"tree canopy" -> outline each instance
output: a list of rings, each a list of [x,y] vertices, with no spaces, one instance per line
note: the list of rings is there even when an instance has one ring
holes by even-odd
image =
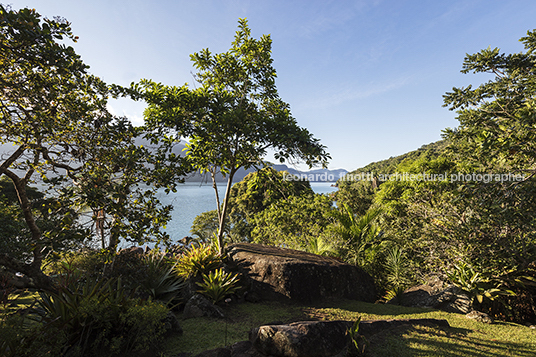
[[[329,157],[324,147],[308,130],[297,125],[296,119],[291,115],[289,105],[279,97],[275,83],[276,72],[272,65],[270,36],[265,35],[258,39],[254,39],[245,19],[241,19],[229,52],[213,55],[207,48],[190,56],[197,70],[195,78],[199,85],[198,89],[189,89],[187,85],[181,87],[169,86],[145,80],[133,87],[149,105],[145,113],[147,125],[156,133],[177,139],[188,138],[189,142],[186,157],[192,167],[201,172],[210,172],[215,187],[214,175],[219,171],[228,177],[227,188],[219,216],[219,241],[222,242],[228,201],[234,175],[239,168],[262,167],[268,149],[274,150],[276,159],[283,161],[301,160],[310,166],[326,164]],[[218,211],[221,202],[217,196]]]
[[[8,178],[14,186],[21,215],[29,233],[30,258],[21,260],[5,251],[0,253],[0,265],[32,277],[37,285],[50,288],[50,279],[40,271],[43,259],[66,229],[74,224],[78,217],[75,207],[89,207],[96,214],[89,220],[109,233],[110,245],[115,247],[120,237],[137,242],[153,239],[168,217],[169,208],[161,208],[151,193],[143,189],[140,184],[154,182],[149,165],[154,161],[147,149],[137,145],[134,140],[141,132],[126,119],[111,115],[106,108],[108,98],[112,95],[111,88],[97,77],[88,73],[88,67],[65,41],[78,39],[72,34],[69,22],[63,19],[43,19],[35,10],[25,9],[15,11],[0,5],[0,141],[3,151],[0,163],[0,176]],[[49,207],[50,212],[62,212],[62,218],[52,226],[38,219],[40,207],[35,206],[39,201],[31,199],[28,185],[37,182],[57,200],[57,205]],[[79,241],[89,237],[86,233],[76,237]]]

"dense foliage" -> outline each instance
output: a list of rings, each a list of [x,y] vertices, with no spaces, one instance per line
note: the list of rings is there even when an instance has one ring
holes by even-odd
[[[88,67],[66,42],[78,39],[72,34],[69,22],[63,19],[43,19],[35,10],[25,9],[15,11],[0,5],[0,141],[3,151],[0,163],[0,176],[9,180],[16,193],[18,207],[12,204],[2,209],[3,217],[13,218],[14,224],[22,227],[18,234],[9,238],[17,243],[8,245],[0,254],[0,264],[13,272],[20,272],[32,278],[35,285],[52,290],[51,280],[41,272],[41,265],[46,255],[66,245],[87,242],[97,235],[103,247],[115,248],[121,239],[137,243],[168,239],[161,229],[169,219],[170,207],[162,207],[155,195],[156,187],[174,185],[170,176],[157,176],[161,171],[154,165],[165,158],[157,156],[135,141],[142,132],[126,119],[111,115],[106,108],[108,98],[113,95],[112,89],[97,77],[88,73]],[[41,190],[46,190],[47,201],[34,199],[28,185],[37,181]],[[92,233],[82,231],[78,218],[81,210],[90,214],[84,221]],[[27,250],[23,261],[14,249],[24,243]]]
[[[365,167],[348,174],[354,176],[365,173],[375,173],[364,181],[339,181],[338,203],[351,205],[361,212],[378,207],[385,211],[379,222],[385,236],[404,249],[405,259],[414,272],[413,281],[418,282],[430,275],[438,275],[466,289],[475,299],[474,305],[481,309],[488,310],[498,317],[518,320],[536,320],[535,288],[536,284],[536,217],[534,213],[536,183],[534,176],[536,169],[534,96],[536,89],[535,64],[536,32],[531,31],[521,39],[527,52],[507,55],[500,53],[499,49],[487,49],[465,58],[462,73],[490,73],[495,78],[477,87],[455,88],[444,96],[446,105],[457,112],[460,124],[457,128],[444,130],[444,141],[424,147],[414,152]],[[380,180],[391,174],[395,179]]]
[[[270,148],[280,161],[303,161],[310,166],[326,163],[329,158],[324,146],[304,128],[300,128],[276,90],[270,36],[254,39],[245,19],[241,21],[230,51],[213,55],[207,48],[191,56],[197,70],[198,88],[166,86],[146,79],[128,89],[110,86],[88,72],[88,67],[65,41],[77,41],[65,19],[43,19],[35,10],[23,9],[17,12],[0,4],[0,145],[8,150],[1,155],[0,168],[0,274],[2,304],[6,307],[16,279],[41,290],[36,306],[0,321],[0,353],[11,355],[118,355],[144,352],[163,338],[168,311],[198,291],[216,303],[240,290],[240,276],[232,272],[224,253],[224,239],[269,244],[332,256],[365,269],[374,277],[385,299],[395,298],[407,287],[434,275],[457,285],[471,297],[474,306],[499,318],[517,321],[536,321],[536,30],[521,39],[526,52],[507,55],[494,48],[465,57],[462,73],[491,73],[495,78],[477,87],[455,88],[444,96],[445,106],[457,111],[458,128],[444,130],[444,140],[423,147],[418,150],[355,170],[339,181],[336,195],[315,195],[307,181],[285,180],[285,174],[266,166],[264,158]],[[216,210],[198,216],[191,230],[203,244],[185,244],[178,256],[155,249],[150,254],[137,249],[115,252],[120,240],[135,243],[168,241],[162,229],[170,217],[171,207],[162,207],[156,196],[156,189],[172,190],[181,177],[193,170],[210,173],[217,193],[215,178],[218,171],[228,178],[226,194]],[[106,108],[108,98],[121,94],[148,101],[145,127],[134,127],[127,119],[111,115]],[[184,136],[189,138],[185,158],[173,153],[173,148]],[[233,187],[233,177],[240,168],[258,168]],[[85,245],[94,245],[97,240],[103,250],[79,249]]]

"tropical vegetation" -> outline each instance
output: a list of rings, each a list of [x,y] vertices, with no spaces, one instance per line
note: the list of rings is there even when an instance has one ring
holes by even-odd
[[[373,276],[379,289],[378,300],[395,300],[406,288],[434,276],[458,286],[470,297],[474,308],[490,313],[495,319],[527,323],[536,323],[536,98],[536,30],[521,39],[525,52],[502,55],[499,49],[486,49],[464,58],[462,73],[490,73],[494,79],[475,87],[454,88],[444,96],[444,105],[457,112],[458,127],[444,129],[443,140],[415,151],[358,169],[339,181],[337,193],[329,195],[314,194],[308,181],[289,180],[264,160],[270,149],[278,161],[302,161],[309,166],[326,165],[330,158],[321,142],[298,124],[276,90],[270,36],[253,39],[246,20],[241,18],[230,51],[216,55],[205,49],[191,56],[198,88],[191,89],[142,80],[126,88],[106,83],[93,74],[68,43],[78,41],[66,19],[43,19],[34,9],[15,10],[0,4],[0,144],[4,150],[0,162],[0,326],[0,354],[8,356],[68,355],[75,356],[142,354],[160,350],[174,314],[193,294],[202,294],[216,304],[243,293],[242,277],[229,262],[225,247],[232,242],[258,243],[307,251],[357,265]],[[173,191],[186,174],[197,171],[210,173],[217,197],[216,209],[197,217],[192,228],[193,239],[175,248],[164,229],[173,207],[161,205],[157,194]],[[136,127],[128,119],[110,114],[106,101],[120,95],[147,102],[144,125]],[[228,177],[225,197],[219,199],[215,177],[218,172]],[[240,168],[258,169],[233,185],[233,177]],[[183,138],[189,138],[183,156],[172,151]],[[326,308],[313,313],[334,316],[346,313]],[[120,243],[152,247],[119,250]],[[24,299],[24,309],[11,304]]]

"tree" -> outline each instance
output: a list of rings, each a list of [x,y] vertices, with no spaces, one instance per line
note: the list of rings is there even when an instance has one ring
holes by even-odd
[[[186,157],[197,171],[211,173],[216,192],[219,221],[218,238],[221,248],[233,177],[239,168],[262,167],[268,149],[274,150],[276,159],[282,162],[289,160],[302,160],[311,167],[318,164],[325,165],[329,157],[323,145],[304,128],[300,127],[290,113],[289,105],[280,99],[275,85],[276,73],[272,65],[270,36],[263,35],[259,40],[253,39],[245,19],[239,19],[239,27],[229,52],[213,55],[207,48],[190,56],[199,72],[194,76],[200,87],[192,91],[185,85],[181,87],[166,86],[150,81],[143,81],[133,88],[149,105],[145,113],[146,122],[154,132],[174,138],[189,137],[189,142]],[[217,193],[215,175],[218,171],[227,176],[227,188],[221,205]]]
[[[26,191],[28,199],[32,205],[32,209],[37,225],[44,231],[48,233],[48,239],[51,249],[57,251],[72,248],[76,242],[84,241],[88,235],[88,231],[78,226],[73,218],[78,216],[76,211],[71,207],[62,204],[58,197],[47,196],[33,187],[27,187]],[[0,252],[8,254],[13,258],[23,261],[31,258],[32,244],[31,235],[20,208],[16,191],[11,181],[3,175],[0,179],[0,228]],[[61,226],[62,230],[54,229]]]
[[[217,233],[219,228],[219,219],[217,210],[213,210],[209,211],[203,212],[195,217],[189,232],[196,238],[193,238],[203,243],[210,243],[214,237]],[[225,231],[228,235],[230,228],[228,223],[225,228]]]
[[[379,248],[382,241],[382,233],[380,227],[373,223],[381,213],[381,210],[375,207],[371,208],[362,216],[357,216],[346,203],[340,210],[334,210],[329,213],[336,220],[336,224],[332,228],[333,233],[342,241],[338,246],[339,256],[347,262],[364,267],[372,261]]]
[[[314,194],[307,180],[284,180],[288,173],[277,171],[271,167],[267,167],[250,173],[242,180],[233,185],[230,193],[228,206],[229,210],[228,217],[226,221],[225,232],[232,242],[245,241],[251,241],[251,231],[255,228],[254,216],[266,209],[279,200],[287,200],[291,197],[310,196]],[[219,225],[218,211],[214,210],[200,214],[196,217],[192,226],[191,232],[204,240],[218,233]]]
[[[53,247],[59,234],[77,221],[73,207],[83,206],[109,214],[113,219],[109,229],[112,233],[111,245],[115,246],[119,237],[126,237],[138,242],[143,241],[160,226],[165,223],[166,211],[157,207],[150,193],[142,190],[141,184],[154,182],[154,176],[148,176],[150,164],[156,162],[147,150],[133,141],[140,132],[125,118],[114,117],[106,109],[107,98],[112,95],[111,88],[98,78],[88,73],[88,68],[71,47],[64,44],[63,40],[76,40],[67,21],[63,19],[43,19],[35,10],[25,9],[15,11],[0,5],[0,142],[4,150],[8,145],[12,148],[3,153],[0,162],[0,176],[9,178],[15,189],[20,210],[28,231],[28,245],[32,247],[29,259],[18,259],[7,252],[0,252],[0,265],[33,278],[35,285],[45,289],[53,289],[53,282],[40,270],[44,257]],[[56,199],[57,206],[49,209],[63,211],[63,218],[54,226],[35,218],[40,207],[34,207],[27,187],[35,180],[40,180],[40,184]],[[153,217],[147,216],[141,222],[139,212],[148,207]]]
[[[418,269],[417,275],[424,277],[430,274],[444,273],[452,263],[453,257],[459,257],[469,251],[467,243],[471,243],[471,228],[464,224],[471,215],[463,214],[464,208],[456,198],[458,183],[449,182],[450,174],[456,172],[456,167],[454,162],[444,156],[439,157],[435,154],[425,154],[416,159],[402,161],[394,171],[416,176],[419,175],[442,175],[443,180],[423,180],[425,179],[387,181],[381,184],[374,197],[374,204],[384,212],[378,223],[382,229],[386,238],[397,243],[406,253],[408,257]],[[443,177],[446,172],[448,177]]]
[[[256,214],[253,218],[253,229],[251,233],[252,240],[256,243],[266,244],[286,247],[294,249],[307,249],[310,244],[311,239],[315,238],[320,235],[331,222],[330,212],[333,208],[331,199],[325,195],[315,194],[310,195],[291,196],[287,199],[278,200],[262,211]]]
[[[475,238],[486,245],[485,250],[497,253],[494,262],[500,271],[516,265],[527,267],[536,258],[536,216],[533,208],[536,203],[536,102],[536,29],[519,40],[524,44],[525,52],[510,54],[501,54],[499,48],[487,49],[465,57],[461,73],[486,73],[494,75],[494,79],[474,88],[470,85],[466,88],[455,88],[444,96],[445,106],[457,111],[458,128],[445,130],[444,135],[452,144],[450,148],[453,159],[459,162],[460,170],[467,173],[495,174],[490,181],[472,181],[460,187],[458,197],[469,203],[467,207],[479,214],[472,214],[479,219],[472,221],[480,227]],[[517,178],[496,179],[513,175]]]
[[[510,170],[515,173],[525,173],[528,181],[536,172],[536,132],[534,128],[536,121],[535,111],[536,107],[536,30],[528,32],[520,41],[525,44],[526,53],[500,54],[499,48],[482,50],[478,53],[466,56],[461,73],[491,73],[495,78],[473,89],[471,85],[465,88],[453,88],[453,91],[444,95],[444,105],[457,112],[457,119],[460,123],[458,128],[445,130],[445,137],[453,141],[452,150],[464,157],[478,168],[498,168]]]
[[[310,183],[306,180],[284,180],[288,173],[284,172],[279,172],[271,167],[267,167],[258,171],[250,173],[241,181],[233,185],[230,193],[228,206],[229,208],[229,219],[231,223],[231,234],[241,240],[247,241],[251,239],[251,231],[254,227],[253,220],[254,216],[279,200],[287,200],[293,196],[312,196],[314,192],[311,188]]]
[[[348,180],[349,181],[339,180],[337,183],[338,189],[334,195],[338,206],[341,207],[345,205],[349,206],[352,211],[357,215],[364,215],[372,204],[373,198],[377,188],[374,187],[375,182],[373,176],[370,180],[358,180],[354,181]]]

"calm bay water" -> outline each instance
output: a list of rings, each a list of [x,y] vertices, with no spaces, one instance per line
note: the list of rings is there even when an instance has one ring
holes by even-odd
[[[163,194],[160,198],[163,204],[170,204],[174,206],[172,213],[172,219],[168,224],[166,230],[173,240],[175,241],[184,237],[190,235],[190,228],[196,216],[203,212],[216,209],[217,207],[214,190],[211,185],[195,183],[186,183],[178,186],[176,193],[171,193],[168,195]],[[314,192],[322,194],[329,193],[334,191],[338,188],[331,186],[332,182],[312,182],[311,186]],[[225,184],[221,182],[218,188],[220,200],[224,198]]]

